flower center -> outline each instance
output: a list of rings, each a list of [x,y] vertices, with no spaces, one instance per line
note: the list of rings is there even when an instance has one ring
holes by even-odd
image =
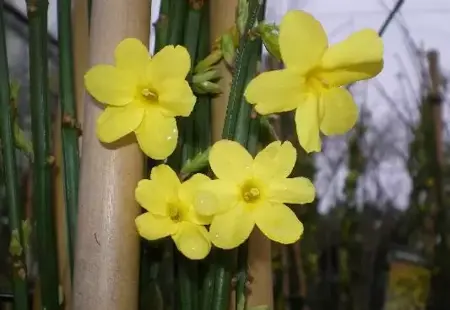
[[[168,215],[172,221],[176,222],[180,222],[182,216],[181,211],[178,205],[174,203],[169,203],[167,209],[168,207],[167,213],[168,211]]]
[[[253,182],[249,182],[243,185],[241,191],[241,192],[243,200],[248,203],[253,203],[260,199],[261,196],[261,192],[259,188]]]
[[[142,89],[141,92],[142,97],[147,101],[151,102],[149,103],[154,103],[158,101],[158,94],[152,89],[148,87],[146,87]]]

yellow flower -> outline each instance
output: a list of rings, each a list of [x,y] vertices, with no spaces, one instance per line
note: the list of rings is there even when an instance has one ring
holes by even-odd
[[[115,50],[115,66],[109,65],[96,65],[85,74],[85,85],[88,92],[99,102],[106,104],[106,108],[97,120],[97,135],[101,142],[111,143],[135,131],[138,143],[143,152],[151,158],[159,160],[168,157],[175,149],[178,137],[178,133],[175,116],[189,116],[194,106],[196,99],[188,83],[185,79],[190,69],[190,57],[186,49],[181,46],[167,46],[151,58],[146,47],[139,40],[132,38],[127,38],[120,43]]]
[[[365,29],[351,35],[345,40],[329,47],[326,34],[320,23],[310,15],[302,11],[293,11],[287,12],[280,25],[279,43],[282,58],[286,69],[272,71],[261,74],[249,83],[245,93],[245,97],[249,103],[254,104],[257,112],[264,115],[268,114],[288,111],[296,109],[295,117],[297,133],[300,143],[307,152],[321,151],[321,143],[319,130],[326,135],[343,134],[354,126],[358,114],[357,107],[353,100],[351,95],[343,86],[350,83],[371,78],[377,75],[383,69],[383,44],[381,39],[374,30]]]
[[[219,248],[228,249],[235,248],[244,242],[249,236],[255,225],[270,239],[285,244],[293,243],[298,240],[303,232],[303,226],[294,213],[285,203],[308,203],[314,200],[315,194],[314,186],[308,179],[300,177],[292,178],[287,178],[295,165],[297,155],[295,149],[290,142],[274,142],[269,145],[254,158],[237,142],[226,140],[221,140],[213,145],[211,149],[209,159],[211,167],[218,179],[203,184],[197,193],[195,201],[195,209],[202,215],[214,215],[209,232],[212,243]]]
[[[135,220],[138,232],[144,238],[148,240],[155,240],[169,236],[171,236],[179,251],[187,257],[191,259],[202,259],[207,256],[210,251],[211,245],[206,228],[202,225],[210,224],[211,218],[197,214],[193,207],[193,203],[196,191],[203,183],[211,181],[208,177],[202,174],[196,174],[188,180],[181,184],[175,172],[168,165],[160,165],[153,168],[150,176],[150,180],[145,179],[140,181],[135,191],[135,197],[138,202],[147,212],[139,216]]]

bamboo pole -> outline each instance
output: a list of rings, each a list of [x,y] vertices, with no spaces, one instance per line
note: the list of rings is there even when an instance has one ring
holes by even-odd
[[[134,189],[142,175],[143,167],[142,155],[136,143],[118,146],[104,145],[99,142],[95,134],[96,120],[102,110],[90,97],[86,96],[84,110],[83,146],[82,150],[81,173],[77,235],[73,300],[74,310],[113,310],[138,309],[139,244],[139,238],[135,228],[134,221],[140,210],[134,198]],[[125,37],[135,37],[147,44],[149,39],[150,17],[150,3],[146,0],[135,0],[131,6],[128,1],[114,0],[95,0],[92,5],[90,60],[91,64],[112,63],[115,46]]]
[[[60,124],[61,120],[60,105],[58,109],[53,127],[53,147],[55,156],[54,183],[54,208],[57,245],[59,282],[62,287],[64,296],[62,309],[66,310],[70,309],[71,301],[71,276],[69,255],[67,242],[66,207],[64,198],[63,173],[62,166],[63,168],[62,141]]]
[[[249,254],[248,258],[249,274],[252,276],[253,280],[250,284],[250,292],[247,303],[249,308],[265,305],[269,309],[273,309],[272,271],[271,264],[271,243],[269,239],[263,235],[259,229],[255,229],[252,233],[249,240]]]
[[[231,79],[232,77],[230,72],[226,67],[223,61],[219,66],[219,72],[222,77],[219,83],[222,93],[218,96],[214,98],[211,106],[212,120],[212,138],[214,142],[221,139],[224,122],[231,85]],[[211,29],[210,34],[211,43],[214,43],[215,40],[226,32],[235,22],[235,9],[237,5],[237,0],[217,0],[215,1],[210,1],[210,25]]]

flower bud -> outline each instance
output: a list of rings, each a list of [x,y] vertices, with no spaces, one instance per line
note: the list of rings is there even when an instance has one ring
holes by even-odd
[[[214,65],[220,61],[222,57],[222,50],[220,49],[215,49],[204,59],[199,62],[196,66],[194,70],[195,73],[198,73],[203,72],[208,70]]]
[[[281,60],[281,56],[280,52],[279,41],[278,27],[275,25],[262,23],[258,25],[258,30],[261,36],[264,45],[270,54],[279,60]]]
[[[190,174],[198,172],[202,170],[208,165],[209,161],[209,154],[210,148],[209,148],[203,152],[198,153],[194,158],[190,159],[188,159],[184,165],[181,170],[181,173],[184,175]]]
[[[233,66],[234,59],[236,51],[235,44],[234,46],[233,38],[232,34],[228,33],[225,33],[221,38],[221,48],[224,59],[229,66]]]

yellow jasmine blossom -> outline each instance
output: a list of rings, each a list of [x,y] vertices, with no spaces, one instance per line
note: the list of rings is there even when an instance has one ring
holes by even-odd
[[[147,156],[159,160],[168,157],[175,149],[178,137],[178,131],[175,116],[189,116],[193,109],[196,99],[188,83],[185,79],[190,69],[190,57],[186,49],[181,46],[167,46],[151,58],[147,49],[139,40],[132,38],[127,38],[118,45],[114,52],[115,65],[97,65],[91,68],[85,75],[85,85],[88,92],[99,102],[105,104],[106,108],[97,120],[97,135],[101,142],[112,143],[134,131],[140,147]]]
[[[176,174],[168,165],[160,165],[153,168],[150,176],[150,180],[146,179],[140,181],[135,191],[135,197],[138,202],[147,212],[137,217],[135,221],[139,234],[144,238],[148,240],[155,240],[169,236],[173,239],[179,251],[189,258],[194,260],[201,259],[207,256],[211,249],[211,245],[206,228],[202,225],[210,224],[211,218],[197,214],[193,206],[194,198],[199,187],[206,182],[211,181],[208,177],[202,174],[196,174],[182,184]]]
[[[249,103],[254,104],[257,112],[264,115],[268,114],[288,111],[296,109],[295,117],[297,134],[301,145],[307,152],[320,151],[321,147],[320,131],[326,135],[343,134],[353,127],[357,119],[358,111],[351,95],[343,86],[350,83],[371,78],[377,75],[383,69],[383,42],[375,30],[365,29],[350,35],[346,40],[328,47],[328,40],[322,25],[311,15],[302,11],[293,10],[287,13],[283,18],[280,25],[279,42],[282,59],[285,65],[285,69],[266,72],[261,74],[249,83],[245,93],[245,97]]]
[[[303,226],[291,209],[283,203],[299,204],[313,202],[315,195],[314,185],[307,179],[302,177],[288,178],[295,164],[297,156],[296,151],[290,142],[272,142],[253,159],[246,149],[236,142],[228,140],[221,140],[212,146],[209,158],[211,168],[218,179],[203,184],[196,194],[195,205],[197,212],[204,215],[214,215],[209,231],[210,239],[215,246],[225,249],[235,248],[244,242],[249,236],[255,225],[271,240],[285,244],[294,243],[299,239],[303,232]]]

